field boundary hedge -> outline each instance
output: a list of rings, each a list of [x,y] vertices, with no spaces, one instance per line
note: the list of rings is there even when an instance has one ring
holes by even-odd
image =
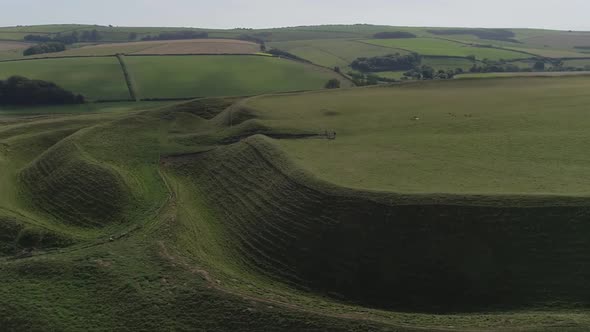
[[[127,67],[124,61],[124,55],[120,54],[116,56],[120,64],[128,89],[131,99],[136,100],[134,101],[139,101],[139,99],[137,96],[133,82],[133,80]]]

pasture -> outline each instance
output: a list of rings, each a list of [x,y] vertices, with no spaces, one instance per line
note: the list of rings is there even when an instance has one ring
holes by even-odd
[[[104,58],[81,58],[47,59],[24,60],[20,61],[0,62],[0,79],[4,79],[14,75],[23,76],[34,79],[46,80],[54,82],[66,89],[83,95],[92,100],[102,99],[103,100],[126,100],[130,98],[123,74],[119,63],[115,57],[106,57]]]
[[[193,40],[153,41],[145,41],[122,43],[111,43],[85,46],[68,50],[63,52],[52,54],[49,56],[98,56],[122,54],[151,55],[166,55],[175,54],[179,55],[198,54],[254,54],[260,51],[260,46],[255,43],[238,40],[216,39],[195,39]]]
[[[459,79],[466,79],[489,78],[496,78],[519,77],[552,77],[575,76],[590,76],[590,71],[568,71],[566,72],[515,72],[493,73],[469,73],[458,75],[454,78]]]
[[[332,68],[336,66],[343,68],[347,67],[357,58],[362,56],[367,57],[381,56],[396,53],[407,54],[404,50],[372,45],[356,40],[332,39],[330,40],[306,40],[279,42],[273,42],[268,44],[269,47],[276,48],[286,51],[302,58],[323,66]]]
[[[325,180],[349,187],[404,192],[485,193],[588,195],[590,182],[584,180],[590,177],[590,159],[584,157],[587,141],[586,129],[590,125],[586,112],[590,97],[587,93],[590,83],[587,77],[557,77],[553,78],[518,78],[479,80],[458,80],[439,82],[402,84],[386,87],[254,98],[246,104],[255,110],[265,124],[294,131],[322,133],[326,130],[338,132],[337,140],[281,140],[280,144],[298,164]]]
[[[136,87],[141,98],[180,98],[206,96],[240,96],[276,92],[321,89],[329,79],[336,78],[341,79],[344,86],[350,85],[347,81],[331,71],[318,67],[278,58],[259,56],[206,56],[137,56],[126,57],[126,62],[137,85]]]
[[[588,72],[553,72],[462,75],[453,80],[420,81],[358,88],[331,69],[275,57],[224,53],[258,52],[258,45],[242,41],[210,39],[76,45],[65,53],[80,57],[0,62],[0,79],[13,75],[49,80],[92,99],[130,99],[123,67],[139,99],[206,97],[188,101],[127,101],[51,107],[4,107],[0,108],[0,328],[9,331],[166,330],[314,332],[587,331],[590,326],[589,244],[590,192],[589,119],[590,81]],[[474,62],[464,56],[495,59],[527,58],[526,54],[432,38],[429,28],[405,28],[363,25],[334,25],[260,30],[209,30],[210,36],[235,38],[245,34],[264,36],[267,46],[280,48],[326,67],[345,67],[357,57],[421,50],[424,64],[440,69],[469,68]],[[131,32],[143,36],[182,29],[62,25],[0,28],[0,34],[53,33],[99,29],[107,41],[125,41]],[[374,32],[407,30],[421,38],[372,40]],[[517,39],[563,36],[566,32],[515,29]],[[509,44],[467,34],[448,36],[469,43]],[[343,89],[323,90],[326,81],[335,78],[342,81]],[[555,55],[578,51],[565,48],[541,47]],[[215,52],[219,55],[160,55],[170,53]],[[564,64],[584,66],[588,59],[567,60]],[[399,78],[404,72],[383,72],[376,75]],[[535,60],[515,61],[517,65],[529,68]],[[537,47],[514,43],[524,50]],[[0,50],[2,56],[17,49]]]
[[[493,48],[485,47],[479,47],[467,44],[455,42],[447,40],[430,38],[416,38],[414,39],[373,39],[364,41],[370,44],[375,45],[406,50],[406,51],[415,52],[423,55],[442,56],[452,56],[461,57],[474,56],[479,60],[485,59],[496,60],[503,59],[508,60],[512,59],[527,58],[527,55],[521,53]]]

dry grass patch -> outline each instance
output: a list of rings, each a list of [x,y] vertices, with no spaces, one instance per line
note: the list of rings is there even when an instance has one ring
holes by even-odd
[[[6,51],[22,49],[28,48],[31,44],[21,42],[5,41],[0,41],[0,51]]]

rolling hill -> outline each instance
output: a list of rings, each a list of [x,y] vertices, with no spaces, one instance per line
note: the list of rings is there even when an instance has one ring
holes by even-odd
[[[590,326],[587,258],[590,252],[587,240],[589,207],[586,179],[590,163],[585,157],[588,78],[584,77],[524,78],[405,83],[392,86],[258,96],[251,98],[206,98],[175,104],[115,109],[82,112],[74,105],[70,113],[47,112],[0,113],[0,213],[0,325],[9,330],[148,330],[303,331],[584,331]]]

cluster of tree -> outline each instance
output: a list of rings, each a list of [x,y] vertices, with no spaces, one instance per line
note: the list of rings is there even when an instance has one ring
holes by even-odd
[[[393,31],[389,32],[380,32],[373,35],[374,38],[379,39],[398,39],[410,38],[414,38],[418,37],[414,34],[409,32],[399,31]]]
[[[52,37],[48,35],[28,35],[24,37],[24,41],[39,42],[45,43],[50,42],[57,42],[62,43],[68,45],[80,42],[96,42],[102,39],[102,35],[95,29],[94,30],[74,31],[68,34],[58,34]]]
[[[437,35],[464,35],[468,34],[473,35],[481,39],[505,41],[516,43],[521,43],[514,39],[515,35],[514,31],[503,29],[438,29],[436,30],[428,30],[428,32]]]
[[[208,38],[208,33],[203,31],[184,30],[182,31],[163,32],[157,35],[153,36],[147,36],[140,39],[143,41],[172,40],[176,40],[197,39],[203,39]]]
[[[17,76],[13,76],[5,80],[0,80],[0,105],[47,105],[70,104],[80,104],[85,102],[84,96],[73,93],[62,88],[51,82],[37,80],[33,80],[23,77]]]
[[[32,46],[28,48],[23,51],[23,55],[26,56],[34,55],[39,54],[52,53],[61,52],[66,50],[66,48],[64,44],[59,42],[46,42],[48,43],[44,43]]]
[[[402,79],[430,80],[452,79],[456,75],[464,73],[464,71],[461,67],[454,70],[435,70],[432,66],[422,65],[411,70],[405,73]]]
[[[383,81],[383,79],[376,75],[371,73],[365,74],[366,73],[361,73],[349,72],[348,74],[353,82],[356,86],[364,86],[375,85],[379,84],[380,81]]]
[[[357,59],[352,62],[351,67],[356,70],[363,72],[395,71],[408,70],[415,68],[421,64],[422,57],[418,53],[413,53],[406,55],[401,55],[398,53],[389,55],[373,57],[369,58],[363,57]]]
[[[310,61],[304,59],[288,52],[278,49],[274,48],[267,51],[270,54],[277,56],[294,60],[307,63],[310,63]]]

